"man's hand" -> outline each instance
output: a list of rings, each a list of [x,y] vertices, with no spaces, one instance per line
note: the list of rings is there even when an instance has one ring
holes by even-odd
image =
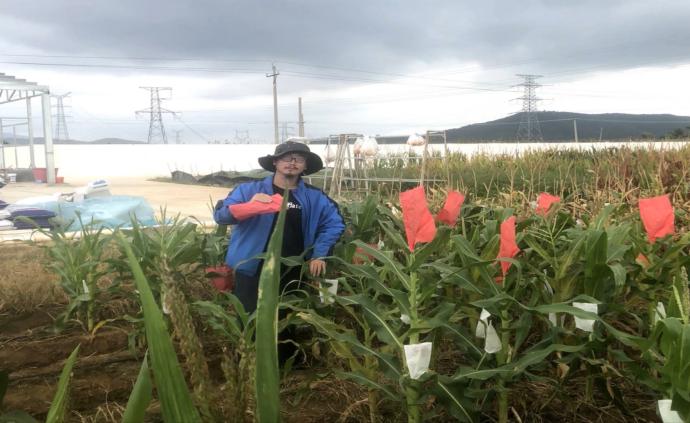
[[[325,276],[326,270],[326,263],[324,260],[318,259],[312,259],[309,264],[309,266],[310,272],[313,277]]]
[[[255,201],[263,203],[271,203],[273,198],[269,195],[264,193],[257,193],[252,197],[250,201]]]

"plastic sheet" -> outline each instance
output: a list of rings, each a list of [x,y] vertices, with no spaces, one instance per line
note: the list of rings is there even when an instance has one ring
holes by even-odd
[[[156,224],[153,210],[144,198],[131,196],[108,196],[91,198],[79,202],[49,201],[39,203],[34,203],[31,207],[52,211],[57,215],[56,219],[69,231],[76,231],[81,229],[79,217],[85,226],[112,228],[121,227],[131,227],[132,218],[135,218],[138,223],[143,226],[152,226]]]
[[[410,375],[410,378],[415,380],[420,378],[424,373],[428,372],[432,349],[432,342],[424,342],[424,343],[404,345],[404,350],[407,367]]]

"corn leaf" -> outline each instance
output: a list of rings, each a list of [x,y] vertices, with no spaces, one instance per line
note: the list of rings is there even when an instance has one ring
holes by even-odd
[[[279,391],[280,387],[277,346],[277,323],[280,276],[280,258],[282,250],[287,200],[289,196],[285,195],[268,247],[259,281],[258,296],[256,315],[256,370],[255,381],[256,415],[258,423],[275,423],[280,421],[280,404]]]
[[[194,405],[179,363],[161,311],[156,304],[152,292],[140,266],[129,245],[121,234],[118,234],[118,239],[128,258],[138,291],[144,314],[144,321],[147,341],[149,348],[156,388],[161,404],[161,411],[166,422],[200,422],[200,416]]]
[[[65,417],[69,394],[69,387],[72,375],[72,370],[77,357],[80,346],[77,346],[66,361],[60,376],[56,392],[46,418],[46,423],[60,423],[65,421]]]
[[[145,413],[148,406],[152,398],[152,384],[149,372],[148,361],[148,354],[146,354],[142,362],[141,368],[128,401],[122,420],[123,423],[136,423],[144,421]]]

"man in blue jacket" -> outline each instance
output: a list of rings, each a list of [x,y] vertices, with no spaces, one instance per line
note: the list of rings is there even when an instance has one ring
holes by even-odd
[[[232,190],[226,199],[217,204],[214,216],[216,223],[234,225],[231,234],[226,262],[235,271],[235,287],[233,292],[241,301],[247,312],[256,310],[258,291],[258,284],[262,261],[256,257],[265,252],[277,218],[277,212],[251,215],[243,213],[240,220],[230,211],[234,205],[255,206],[259,203],[271,204],[273,194],[289,195],[282,252],[283,257],[304,255],[309,264],[309,273],[316,277],[326,274],[325,257],[330,255],[333,247],[343,233],[345,225],[336,203],[321,190],[303,182],[301,176],[316,172],[323,168],[321,158],[310,150],[305,144],[288,141],[277,146],[274,154],[259,158],[260,167],[275,173],[263,180],[240,184]],[[283,269],[280,287],[282,292],[299,288],[301,276],[299,267]]]

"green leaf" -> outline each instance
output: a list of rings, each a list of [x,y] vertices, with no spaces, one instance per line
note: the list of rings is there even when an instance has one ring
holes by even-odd
[[[58,382],[57,389],[46,418],[46,423],[61,423],[65,421],[65,417],[69,394],[69,387],[72,375],[72,369],[77,358],[80,346],[77,346],[66,361],[62,371]]]
[[[148,352],[144,357],[138,376],[136,380],[123,415],[122,423],[136,423],[143,422],[146,410],[152,399],[152,392],[153,388],[149,372],[148,361]]]
[[[275,227],[269,242],[259,281],[256,317],[256,351],[255,382],[256,416],[258,423],[275,423],[280,421],[280,380],[277,347],[277,323],[279,300],[280,270],[280,258],[282,250],[286,211],[288,196],[285,195],[276,222]]]
[[[409,290],[410,288],[410,283],[409,276],[403,271],[404,267],[403,265],[390,256],[381,251],[372,247],[361,241],[357,240],[353,242],[366,253],[369,254],[387,267],[400,281],[405,288]]]
[[[40,423],[27,413],[23,411],[18,411],[14,410],[0,415],[0,423]]]
[[[199,413],[194,406],[166,325],[161,311],[156,304],[149,284],[129,244],[122,235],[118,232],[118,241],[126,253],[139,295],[144,315],[144,323],[156,389],[161,405],[161,410],[164,420],[170,422],[188,422],[193,423],[201,421]]]

